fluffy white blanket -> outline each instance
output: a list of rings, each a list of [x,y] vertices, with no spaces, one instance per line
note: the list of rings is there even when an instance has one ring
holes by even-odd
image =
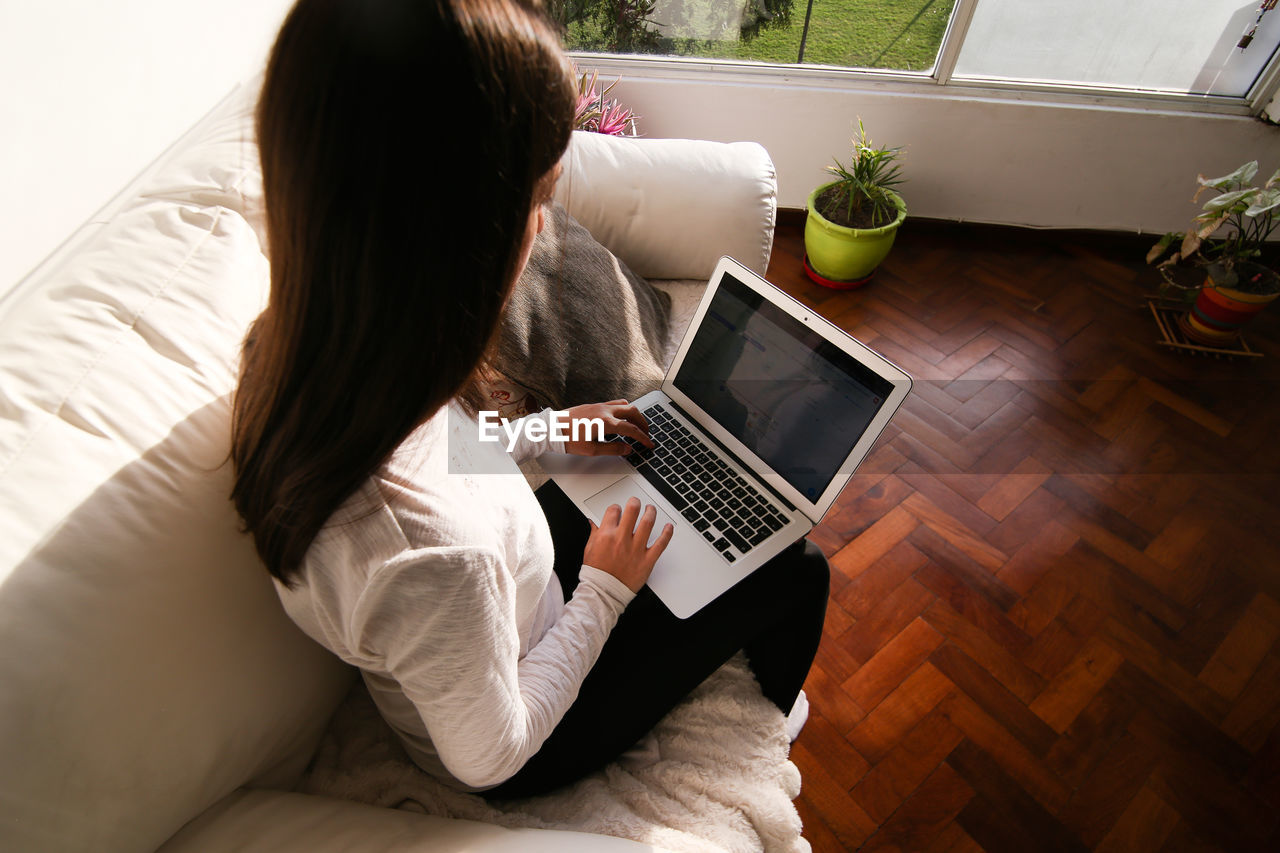
[[[800,793],[800,774],[790,759],[782,714],[761,693],[744,657],[739,653],[679,705],[643,740],[614,763],[558,792],[539,797],[493,803],[475,795],[453,791],[419,770],[407,757],[360,683],[336,714],[300,790],[440,816],[476,820],[509,827],[555,828],[624,837],[682,853],[757,851],[800,853],[811,848],[801,836],[801,822],[792,800]]]

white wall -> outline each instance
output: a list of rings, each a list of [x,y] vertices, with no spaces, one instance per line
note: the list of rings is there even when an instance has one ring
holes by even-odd
[[[684,136],[725,141],[756,140],[768,148],[778,169],[780,206],[802,208],[809,192],[824,179],[823,169],[835,156],[848,160],[849,139],[856,117],[861,116],[874,143],[905,147],[903,192],[911,214],[934,218],[1034,226],[1154,231],[1181,230],[1198,209],[1190,203],[1197,173],[1222,174],[1251,159],[1260,159],[1268,174],[1280,167],[1280,128],[1245,117],[1119,109],[1113,106],[1052,104],[985,98],[943,98],[931,93],[910,93],[886,83],[854,88],[792,80],[785,89],[746,79],[709,81],[692,76],[641,79],[641,71],[625,70],[613,94],[641,115],[640,130],[646,137]],[[613,80],[617,71],[605,70],[601,79]]]
[[[0,294],[21,278],[240,81],[260,69],[291,0],[108,0],[0,0],[0,200]]]

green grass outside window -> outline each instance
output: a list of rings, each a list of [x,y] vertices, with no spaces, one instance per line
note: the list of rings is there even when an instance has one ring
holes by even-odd
[[[716,39],[671,38],[660,34],[644,21],[693,25],[696,31],[708,32],[710,22],[726,20],[728,0],[686,0],[679,11],[685,22],[663,20],[672,7],[654,6],[651,0],[562,0],[558,12],[567,23],[566,44],[570,49],[589,52],[629,52],[733,59],[793,65],[798,57],[807,6],[807,0],[745,0],[748,9],[770,10],[773,19],[757,19],[756,25],[733,29]],[[955,0],[814,0],[803,63],[927,72],[933,65]]]

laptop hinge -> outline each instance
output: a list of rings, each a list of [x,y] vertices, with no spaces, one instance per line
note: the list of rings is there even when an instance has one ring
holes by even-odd
[[[754,469],[739,457],[722,442],[708,431],[701,428],[697,421],[674,400],[668,396],[667,403],[691,423],[698,426],[701,434],[712,442],[743,469],[752,473],[756,480],[785,506],[790,511],[796,511],[796,507],[765,480],[754,474]]]

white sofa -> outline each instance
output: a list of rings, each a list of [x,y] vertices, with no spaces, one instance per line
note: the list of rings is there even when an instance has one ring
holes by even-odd
[[[0,297],[0,851],[443,850],[643,850],[644,844],[578,833],[506,829],[291,793],[353,673],[301,634],[286,618],[229,502],[229,406],[241,336],[264,302],[268,265],[263,253],[260,178],[251,128],[256,82],[240,86],[29,277]],[[771,248],[775,198],[773,166],[759,145],[579,137],[571,149],[561,195],[577,218],[642,276],[699,280],[725,252],[763,271]],[[693,285],[676,302],[687,307],[700,290]]]

